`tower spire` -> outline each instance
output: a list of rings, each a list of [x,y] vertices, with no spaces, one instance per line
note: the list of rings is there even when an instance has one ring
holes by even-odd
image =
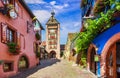
[[[54,16],[55,14],[54,10],[52,10],[51,15]]]

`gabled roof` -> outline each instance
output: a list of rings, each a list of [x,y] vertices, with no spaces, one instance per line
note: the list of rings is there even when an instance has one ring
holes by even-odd
[[[52,15],[48,21],[47,21],[46,25],[50,25],[59,24],[59,23],[54,16],[56,14],[53,12],[51,12],[51,16]]]

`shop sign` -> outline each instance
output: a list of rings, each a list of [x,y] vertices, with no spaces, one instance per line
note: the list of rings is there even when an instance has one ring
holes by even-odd
[[[98,55],[94,55],[94,60],[95,62],[99,62],[100,60],[100,56]]]

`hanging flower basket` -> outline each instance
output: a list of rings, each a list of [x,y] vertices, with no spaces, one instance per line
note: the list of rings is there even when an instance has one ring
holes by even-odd
[[[15,54],[19,54],[20,50],[20,49],[17,45],[16,43],[12,42],[8,43],[7,44],[8,48],[10,53]]]

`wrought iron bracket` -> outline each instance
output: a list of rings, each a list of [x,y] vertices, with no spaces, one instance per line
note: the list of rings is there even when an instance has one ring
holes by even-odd
[[[4,15],[5,15],[9,12],[8,11],[7,7],[0,7],[0,12]]]

